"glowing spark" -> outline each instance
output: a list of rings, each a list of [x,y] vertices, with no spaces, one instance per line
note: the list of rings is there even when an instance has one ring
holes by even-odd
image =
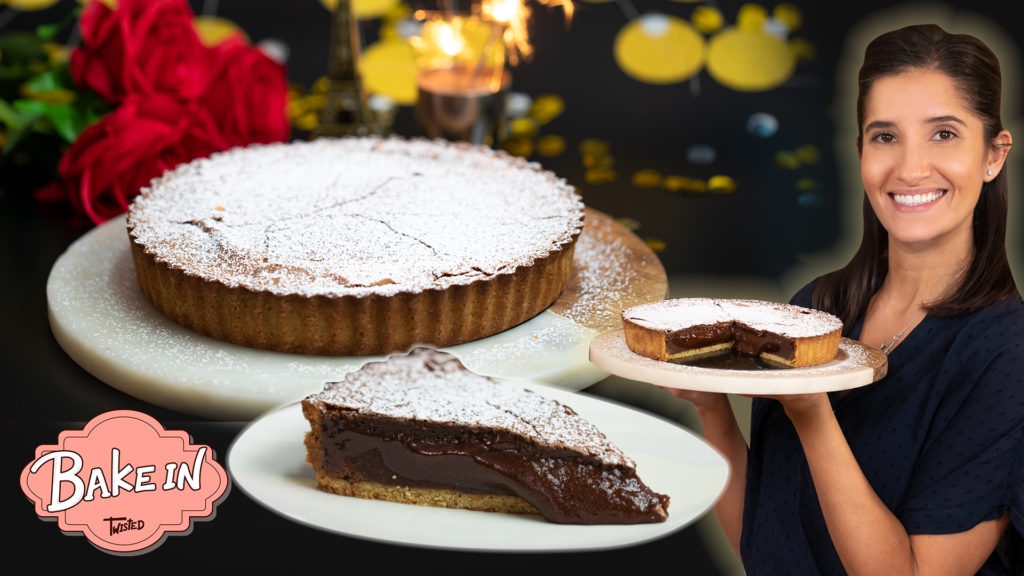
[[[452,25],[438,21],[438,25],[434,29],[436,43],[443,53],[453,56],[458,54],[465,48],[465,41]]]
[[[510,64],[514,66],[521,60],[530,58],[533,50],[529,37],[528,25],[531,14],[531,10],[526,4],[525,0],[481,0],[480,13],[483,18],[493,22],[497,25],[508,54],[507,58]],[[571,21],[574,8],[572,0],[536,0],[539,4],[549,7],[558,6],[562,8],[566,16],[567,22]]]
[[[487,1],[485,0],[481,6],[482,13],[487,17],[496,22],[503,23],[510,23],[522,11],[527,11],[525,5],[519,0],[495,0]]]
[[[447,19],[434,15],[427,16],[424,12],[417,15],[425,19],[418,34],[409,38],[410,43],[419,54],[423,66],[430,68],[447,67],[453,66],[456,59],[467,50],[467,40],[463,32],[463,17],[457,17]]]
[[[474,3],[471,15],[456,15],[446,12],[415,11],[413,18],[423,22],[420,34],[409,37],[410,41],[420,54],[427,57],[427,66],[438,67],[446,58],[449,66],[456,60],[476,62],[479,68],[504,67],[505,63],[513,66],[532,56],[533,48],[530,42],[528,27],[531,11],[525,0],[478,0],[479,4]],[[574,10],[573,0],[535,0],[538,4],[548,7],[561,7],[566,15],[567,25],[571,20]]]

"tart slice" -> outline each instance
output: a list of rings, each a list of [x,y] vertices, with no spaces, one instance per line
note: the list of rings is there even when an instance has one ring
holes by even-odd
[[[305,436],[307,460],[315,472],[320,490],[348,496],[413,504],[503,513],[538,514],[550,522],[569,524],[633,524],[665,522],[670,497],[655,492],[638,477],[635,464],[598,429],[567,406],[514,383],[483,376],[466,369],[454,355],[433,348],[419,347],[368,364],[301,401],[303,412],[311,427]]]

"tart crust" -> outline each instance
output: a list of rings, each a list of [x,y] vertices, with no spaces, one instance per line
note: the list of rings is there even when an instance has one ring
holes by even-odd
[[[543,311],[559,297],[570,275],[575,245],[584,225],[584,206],[573,188],[536,164],[482,146],[417,139],[361,137],[249,146],[184,164],[157,179],[137,197],[129,209],[127,225],[139,288],[157,310],[182,325],[216,339],[255,348],[313,355],[379,355],[423,345],[443,347],[476,340],[516,326]],[[430,230],[432,220],[453,231]]]

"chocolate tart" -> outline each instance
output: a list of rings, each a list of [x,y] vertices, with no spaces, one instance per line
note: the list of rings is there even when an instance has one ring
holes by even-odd
[[[160,312],[182,325],[213,338],[260,349],[307,354],[367,356],[406,350],[415,345],[449,346],[487,337],[522,323],[544,310],[560,296],[570,275],[575,245],[584,225],[584,206],[574,188],[537,164],[490,148],[448,141],[375,137],[332,138],[239,148],[183,164],[157,178],[134,199],[127,213],[127,227],[138,283],[144,295]]]

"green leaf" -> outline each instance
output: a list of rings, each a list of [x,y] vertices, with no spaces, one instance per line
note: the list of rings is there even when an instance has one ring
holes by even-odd
[[[46,102],[38,100],[19,100],[14,102],[15,109],[26,116],[33,117],[34,121],[29,127],[36,131],[45,133],[54,130],[66,141],[72,142],[78,134],[75,129],[75,123],[70,119],[71,107],[67,104]]]
[[[36,27],[36,33],[40,39],[51,41],[59,34],[70,27],[80,16],[83,8],[82,4],[70,9],[60,22],[45,24]]]
[[[65,105],[51,105],[48,116],[53,123],[54,128],[57,132],[66,142],[73,143],[80,133],[83,125],[81,121],[81,114],[71,106]]]
[[[33,59],[45,59],[44,41],[34,34],[23,31],[12,30],[0,34],[0,53],[5,62],[11,62],[24,63]]]
[[[53,23],[49,24],[44,24],[37,27],[36,32],[39,38],[44,40],[51,41],[59,34],[63,27],[62,23]]]
[[[75,103],[75,107],[80,113],[83,125],[78,130],[79,134],[84,128],[98,120],[112,110],[112,107],[96,93],[89,91],[83,91],[78,93],[78,97]]]
[[[5,126],[16,128],[23,125],[22,119],[22,115],[18,114],[5,100],[0,99],[0,122]]]
[[[98,97],[89,93],[82,93],[75,101],[67,103],[22,99],[14,102],[13,107],[26,129],[42,133],[51,133],[55,131],[65,142],[73,143],[87,127],[98,120],[110,110],[109,106]]]
[[[0,98],[12,100],[18,97],[18,90],[21,83],[35,75],[40,66],[48,66],[47,56],[43,50],[41,41],[33,35],[22,32],[5,32],[0,35]]]
[[[6,155],[13,151],[23,139],[31,134],[31,126],[35,124],[38,119],[35,115],[29,114],[22,114],[20,118],[24,121],[18,125],[12,125],[7,133],[7,138],[2,150],[2,154]]]
[[[69,87],[62,84],[62,77],[57,71],[52,69],[41,73],[27,80],[24,85],[31,93],[42,93],[69,88]]]

